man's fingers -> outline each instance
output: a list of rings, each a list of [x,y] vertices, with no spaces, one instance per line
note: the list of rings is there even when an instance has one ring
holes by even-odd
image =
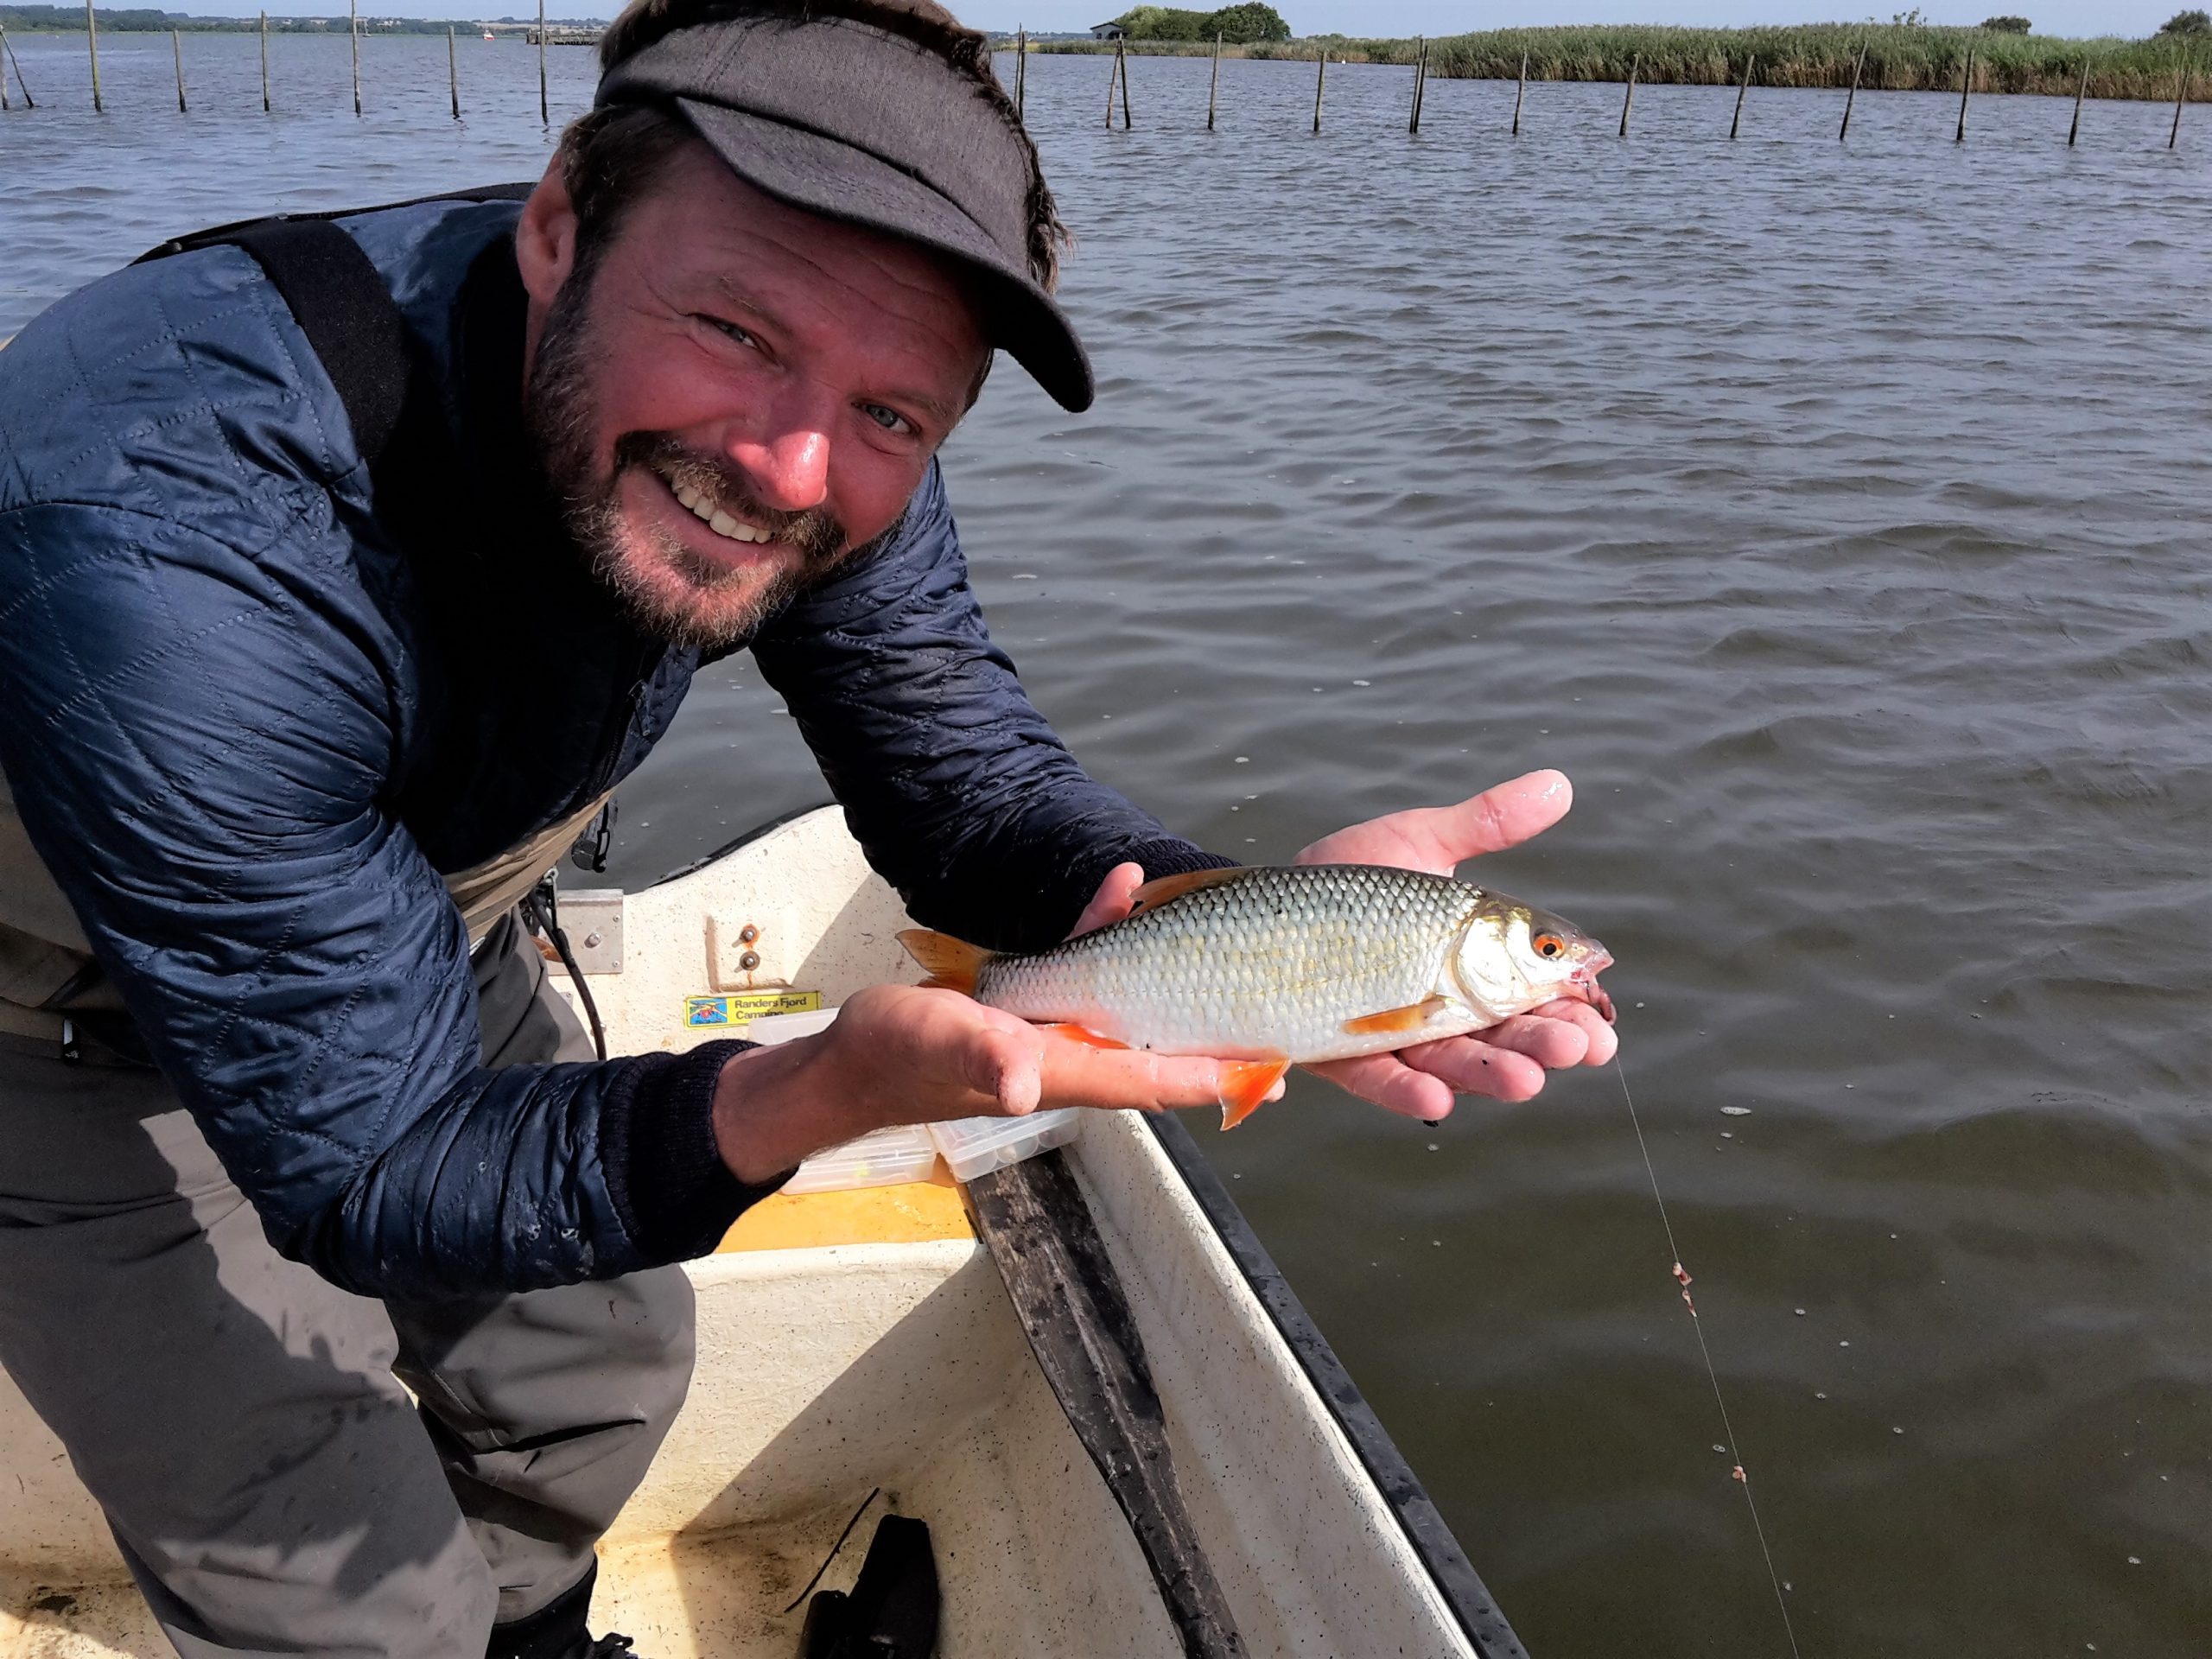
[[[1587,1045],[1580,1064],[1598,1067],[1611,1063],[1618,1051],[1618,1031],[1596,1008],[1578,999],[1562,999],[1531,1011],[1526,1017],[1569,1022],[1583,1033]]]
[[[1446,874],[1465,860],[1514,846],[1543,831],[1563,817],[1572,804],[1572,785],[1563,773],[1547,769],[1527,773],[1450,806],[1410,810],[1351,826],[1313,843],[1297,855],[1297,863],[1348,862],[1384,863]]]
[[[1096,894],[1086,906],[1071,932],[1072,938],[1126,918],[1131,909],[1135,892],[1144,881],[1144,873],[1141,866],[1134,862],[1124,862],[1115,867],[1107,874]]]
[[[1524,1056],[1548,1071],[1581,1065],[1589,1049],[1589,1034],[1573,1021],[1529,1014],[1513,1016],[1472,1036],[1481,1045]]]
[[[1156,1109],[1218,1105],[1236,1064],[1208,1058],[1165,1056],[1138,1050],[1098,1048],[1047,1033],[1043,1053],[1043,1104],[1047,1108],[1077,1106],[1104,1109]],[[1281,1089],[1279,1083],[1268,1098],[1278,1097]]]
[[[1449,1115],[1453,1107],[1452,1087],[1436,1077],[1409,1068],[1395,1054],[1381,1054],[1313,1064],[1305,1069],[1332,1081],[1353,1094],[1399,1115],[1433,1122]]]
[[[1557,823],[1573,805],[1573,786],[1564,773],[1545,768],[1494,786],[1452,806],[1433,809],[1427,828],[1440,852],[1454,864],[1473,857],[1503,850],[1529,840]]]

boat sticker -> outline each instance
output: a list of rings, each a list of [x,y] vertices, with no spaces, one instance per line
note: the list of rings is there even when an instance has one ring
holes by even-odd
[[[686,1000],[686,1025],[690,1027],[741,1027],[763,1016],[817,1011],[823,1006],[820,991],[766,990],[762,991],[690,996]]]

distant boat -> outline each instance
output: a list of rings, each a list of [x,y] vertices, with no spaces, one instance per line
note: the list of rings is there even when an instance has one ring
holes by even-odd
[[[496,37],[493,31],[486,30],[483,33],[482,39],[486,41],[493,41]]]

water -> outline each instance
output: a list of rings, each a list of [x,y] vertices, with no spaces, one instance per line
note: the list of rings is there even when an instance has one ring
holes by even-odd
[[[1085,763],[1214,848],[1271,859],[1344,822],[1554,765],[1574,777],[1580,804],[1559,830],[1485,868],[1597,931],[1616,951],[1624,1057],[1806,1655],[2202,1655],[2212,1627],[2212,1307],[2207,843],[2212,734],[2203,437],[2212,420],[2212,114],[2193,108],[2173,153],[2158,106],[2092,105],[2071,152],[2065,100],[1978,99],[1961,147],[1950,99],[1862,92],[1847,148],[1834,142],[1840,95],[1754,91],[1732,146],[1732,88],[1641,88],[1630,140],[1618,140],[1618,87],[1534,86],[1516,143],[1509,84],[1432,82],[1421,137],[1404,134],[1407,71],[1332,68],[1324,137],[1312,137],[1309,66],[1226,63],[1221,131],[1205,134],[1205,64],[1138,60],[1133,135],[1103,131],[1104,62],[1034,59],[1029,112],[1080,245],[1065,290],[1099,364],[1099,407],[1069,418],[1005,365],[947,456],[953,497],[997,633]],[[1583,1073],[1520,1108],[1467,1103],[1439,1129],[1386,1117],[1309,1082],[1209,1152],[1539,1656],[1786,1652],[1615,1078]],[[534,174],[548,153],[527,48],[461,41],[465,124],[448,119],[442,41],[371,41],[356,122],[342,41],[276,40],[276,116],[263,118],[251,38],[188,39],[194,113],[177,117],[166,39],[111,35],[101,54],[111,114],[90,115],[79,37],[14,37],[41,110],[0,122],[6,187],[0,334],[73,285],[175,232],[283,205],[335,207]],[[614,877],[635,886],[823,790],[775,702],[742,661],[711,673],[626,798]],[[588,54],[551,53],[556,123],[588,96]]]

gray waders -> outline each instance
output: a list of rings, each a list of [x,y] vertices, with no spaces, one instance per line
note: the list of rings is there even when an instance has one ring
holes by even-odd
[[[184,1659],[311,1654],[340,1659],[451,1659],[490,1652],[553,1656],[578,1651],[595,1543],[645,1473],[687,1390],[693,1353],[691,1289],[680,1267],[562,1288],[435,1304],[384,1302],[346,1294],[278,1253],[160,1073],[144,1065],[114,990],[99,981],[76,919],[23,836],[10,795],[0,789],[0,1363],[65,1446],[163,1629]],[[513,911],[598,809],[592,808],[448,884],[470,926],[486,1065],[592,1059],[592,1047]],[[378,355],[377,327],[397,316],[379,278],[342,231],[311,220],[195,240],[236,240],[264,263],[334,375],[365,455],[381,450],[403,400],[405,369]]]

